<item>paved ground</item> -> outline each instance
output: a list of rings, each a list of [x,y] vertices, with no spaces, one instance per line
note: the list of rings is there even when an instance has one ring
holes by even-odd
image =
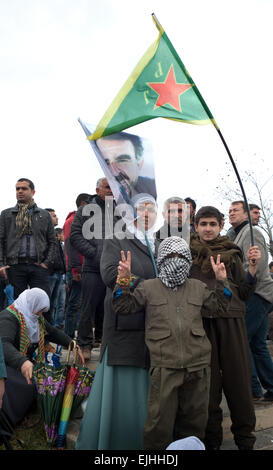
[[[255,404],[256,422],[256,439],[255,450],[273,450],[273,402],[265,402],[261,401]],[[228,409],[225,398],[223,398],[222,405],[224,416],[223,428],[224,432],[224,441],[221,449],[226,450],[236,450],[237,448],[234,443],[230,429],[231,422]],[[81,420],[81,411],[79,410],[78,414],[71,419],[69,424],[67,436],[67,447],[70,449],[74,449],[78,434]],[[99,356],[99,349],[93,349],[91,359],[86,365],[92,370],[96,369]],[[269,340],[268,345],[273,359],[273,342]]]

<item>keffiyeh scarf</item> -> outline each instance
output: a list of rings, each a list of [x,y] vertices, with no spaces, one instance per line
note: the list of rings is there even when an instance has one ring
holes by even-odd
[[[183,239],[179,237],[173,236],[162,241],[159,247],[157,260],[158,276],[166,287],[171,288],[174,290],[185,282],[186,278],[188,277],[192,261],[189,247]],[[175,257],[167,257],[172,254],[180,255]]]

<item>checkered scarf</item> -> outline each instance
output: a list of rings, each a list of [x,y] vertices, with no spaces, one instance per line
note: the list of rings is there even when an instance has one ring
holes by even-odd
[[[175,236],[164,239],[160,244],[158,252],[157,264],[159,273],[158,276],[161,280],[163,284],[170,288],[175,289],[180,285],[184,283],[189,274],[190,269],[192,261],[190,250],[188,245],[182,238]],[[174,257],[168,258],[167,256],[174,253],[179,255],[182,257]]]

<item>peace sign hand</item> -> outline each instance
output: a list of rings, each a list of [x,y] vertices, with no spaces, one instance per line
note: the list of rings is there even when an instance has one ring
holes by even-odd
[[[118,275],[122,278],[130,278],[131,276],[131,252],[129,251],[127,251],[127,260],[124,252],[122,249],[121,254],[121,261],[119,261],[118,271]]]
[[[210,259],[213,271],[214,271],[216,279],[219,281],[223,281],[226,279],[227,275],[226,276],[226,271],[224,263],[220,261],[220,259],[221,255],[219,254],[218,253],[216,263],[215,263],[213,258],[211,255]]]

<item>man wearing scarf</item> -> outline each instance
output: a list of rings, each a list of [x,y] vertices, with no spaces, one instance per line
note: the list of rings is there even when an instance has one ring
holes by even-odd
[[[217,255],[221,254],[221,261],[226,265],[227,277],[232,293],[232,299],[228,309],[221,317],[214,318],[207,314],[203,320],[205,330],[212,346],[211,371],[211,381],[208,424],[207,425],[205,441],[206,449],[217,450],[221,447],[223,437],[222,424],[223,414],[220,406],[222,399],[222,390],[224,392],[228,405],[232,422],[231,430],[236,444],[240,450],[253,449],[255,441],[254,431],[255,427],[255,417],[251,389],[251,369],[245,321],[245,301],[250,298],[255,289],[256,281],[255,275],[257,262],[260,258],[260,252],[257,247],[251,247],[248,252],[248,259],[253,259],[255,264],[250,264],[247,274],[243,268],[241,250],[226,236],[220,236],[222,216],[217,208],[210,206],[203,206],[196,214],[195,222],[196,234],[192,234],[190,246],[193,262],[189,277],[201,280],[212,290],[215,286],[215,277],[210,263],[211,255],[215,260]]]
[[[53,225],[50,214],[45,210],[38,208],[33,198],[35,191],[34,184],[28,178],[20,178],[16,184],[16,194],[17,202],[16,206],[2,211],[0,218],[0,271],[3,275],[14,287],[14,298],[16,299],[24,290],[28,288],[38,287],[44,290],[49,296],[50,292],[48,278],[48,268],[53,264],[55,255],[56,239]]]
[[[143,449],[164,450],[173,440],[175,430],[177,435],[176,439],[194,435],[203,441],[208,415],[209,383],[209,368],[211,347],[202,325],[202,315],[204,311],[213,316],[224,315],[231,295],[226,278],[225,266],[218,257],[217,262],[211,261],[216,280],[216,288],[211,292],[204,283],[194,279],[188,279],[192,260],[189,246],[182,238],[174,236],[162,241],[159,247],[157,260],[158,278],[142,281],[132,292],[130,288],[133,279],[131,275],[131,254],[129,250],[126,258],[124,251],[121,252],[121,261],[119,262],[117,282],[113,294],[113,307],[116,314],[136,314],[145,307],[145,341],[149,349],[151,365],[147,416],[143,434]]]

